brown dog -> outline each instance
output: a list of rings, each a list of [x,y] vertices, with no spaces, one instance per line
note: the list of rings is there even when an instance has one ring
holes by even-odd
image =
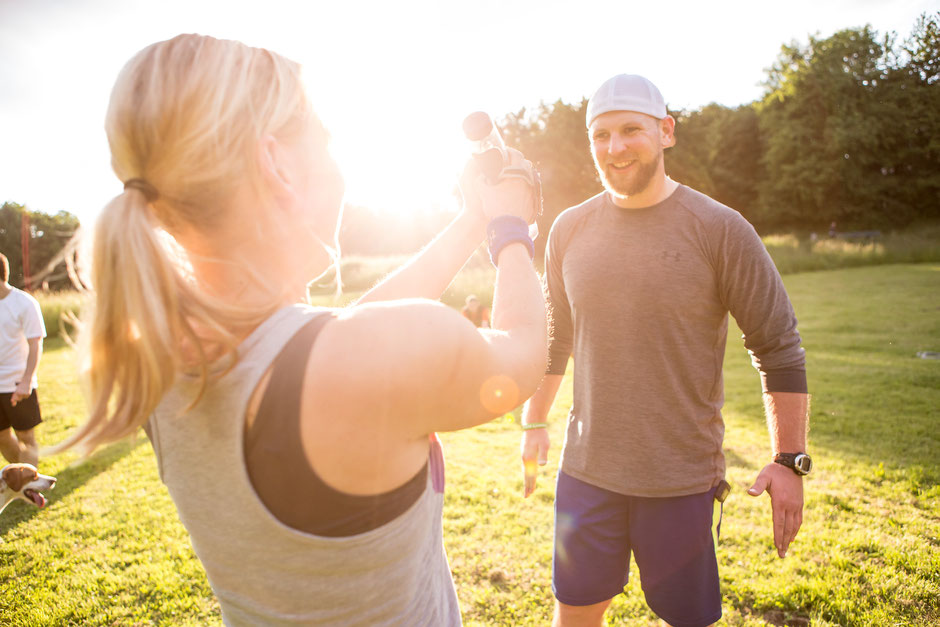
[[[10,502],[16,499],[21,499],[29,502],[41,508],[46,505],[46,499],[39,491],[52,489],[57,481],[55,477],[39,474],[36,468],[30,464],[22,463],[15,463],[5,466],[0,473],[0,512],[2,512]]]

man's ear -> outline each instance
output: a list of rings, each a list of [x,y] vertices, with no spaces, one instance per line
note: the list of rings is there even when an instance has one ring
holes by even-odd
[[[674,146],[676,142],[674,131],[675,131],[675,119],[670,115],[668,115],[660,121],[661,144],[664,149]]]

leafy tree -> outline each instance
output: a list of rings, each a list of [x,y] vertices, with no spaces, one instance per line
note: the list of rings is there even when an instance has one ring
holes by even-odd
[[[676,146],[666,151],[665,156],[667,173],[676,180],[692,187],[739,211],[754,222],[757,215],[757,185],[763,175],[760,162],[763,148],[756,110],[752,105],[729,108],[714,103],[692,112],[678,112],[673,114],[677,120],[676,133]]]
[[[577,104],[568,104],[558,99],[554,104],[542,104],[533,111],[522,109],[516,113],[507,115],[499,125],[507,145],[517,148],[538,167],[542,179],[544,212],[538,221],[541,236],[535,244],[543,250],[551,226],[558,214],[565,209],[578,204],[601,191],[602,188],[593,163],[585,121],[586,99]]]
[[[768,71],[767,92],[757,109],[765,146],[762,163],[767,174],[758,187],[761,220],[774,226],[821,229],[834,219],[843,229],[902,226],[919,219],[936,217],[939,185],[937,134],[940,130],[940,106],[937,81],[938,15],[920,17],[911,37],[898,53],[892,34],[881,39],[868,27],[841,31],[826,39],[811,37],[808,46],[784,45],[775,65]]]
[[[893,157],[881,175],[893,183],[895,197],[904,205],[912,208],[916,218],[940,219],[940,11],[930,16],[923,15],[918,19],[909,38],[900,46],[900,50],[891,64],[883,96],[882,103],[892,116],[893,133],[886,133],[887,152]]]
[[[929,16],[925,13],[917,19],[910,37],[900,48],[906,57],[906,63],[899,64],[903,67],[923,85],[933,85],[940,81],[940,11]]]
[[[673,179],[711,196],[715,196],[715,185],[710,172],[710,163],[713,151],[709,150],[709,142],[714,134],[713,130],[716,114],[722,108],[718,105],[710,105],[702,110],[670,112],[676,120],[675,136],[677,144],[664,152],[665,171]]]
[[[860,155],[840,141],[836,120],[840,112],[849,113],[855,103],[845,102],[845,95],[855,94],[862,81],[872,78],[866,73],[847,73],[843,60],[858,56],[860,47],[870,51],[875,45],[872,33],[866,28],[861,45],[857,46],[856,31],[842,31],[829,40],[810,39],[808,48],[797,45],[783,46],[777,62],[769,71],[768,87],[773,88],[765,97],[759,111],[760,125],[766,139],[766,150],[763,161],[768,176],[760,185],[760,201],[763,217],[772,224],[785,225],[802,223],[821,228],[832,220],[844,221],[850,211],[844,206],[843,161]],[[867,54],[859,65],[866,71],[872,56],[880,56],[880,48],[876,55]]]

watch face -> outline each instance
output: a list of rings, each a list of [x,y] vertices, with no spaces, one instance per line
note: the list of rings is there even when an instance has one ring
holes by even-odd
[[[800,454],[795,457],[794,462],[794,468],[802,474],[807,474],[811,471],[812,467],[812,460],[808,455],[804,454]]]

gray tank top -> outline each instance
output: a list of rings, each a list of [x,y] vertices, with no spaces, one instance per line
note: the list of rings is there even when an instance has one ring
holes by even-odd
[[[238,348],[238,363],[219,379],[215,378],[196,407],[186,411],[198,388],[198,376],[183,376],[163,398],[148,426],[160,473],[218,599],[226,625],[461,626],[458,602],[442,541],[443,478],[438,442],[431,439],[431,465],[425,492],[405,513],[383,526],[355,536],[326,538],[305,533],[284,525],[265,508],[252,487],[244,461],[243,440],[246,406],[258,382],[295,331],[325,310],[298,305],[283,308],[266,320]]]

